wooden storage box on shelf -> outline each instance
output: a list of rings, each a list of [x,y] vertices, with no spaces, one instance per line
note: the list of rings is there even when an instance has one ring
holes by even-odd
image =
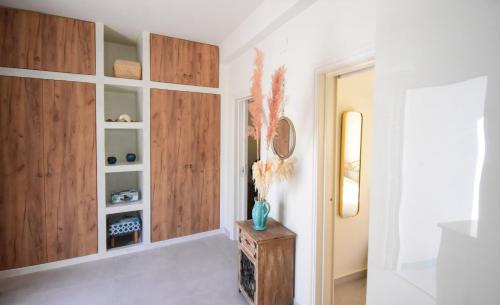
[[[238,278],[239,290],[250,305],[272,305],[276,304],[285,305],[293,305],[294,277],[294,257],[295,239],[296,235],[291,231],[273,219],[269,218],[266,231],[257,231],[253,230],[251,220],[238,222],[239,240],[238,246],[239,252],[239,271]]]
[[[113,66],[114,76],[120,78],[135,79],[140,80],[141,78],[141,64],[137,62],[133,61],[125,60],[117,59],[119,60],[115,60]]]

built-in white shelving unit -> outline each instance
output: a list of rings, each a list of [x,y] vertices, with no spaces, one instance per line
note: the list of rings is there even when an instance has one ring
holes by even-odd
[[[142,228],[138,245],[146,245],[150,243],[150,207],[149,120],[149,33],[143,33],[136,41],[132,41],[110,28],[98,23],[96,27],[97,49],[97,85],[100,89],[97,96],[97,147],[99,156],[98,161],[98,179],[100,187],[98,188],[99,246],[99,252],[116,251],[129,249],[130,244],[121,242],[117,244],[115,248],[111,248],[107,231],[110,219],[124,215],[137,215],[141,218]],[[142,79],[138,80],[113,77],[113,64],[116,59],[132,60],[140,62],[142,66]],[[117,203],[111,204],[111,193],[130,189],[139,191],[139,200],[134,202]],[[120,122],[116,120],[122,113],[131,116],[132,122]],[[132,162],[127,161],[125,156],[129,153],[136,154],[136,160]],[[107,158],[113,155],[118,161],[114,164],[109,164]]]

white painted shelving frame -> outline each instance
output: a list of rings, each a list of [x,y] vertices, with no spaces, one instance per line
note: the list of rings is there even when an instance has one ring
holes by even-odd
[[[104,160],[98,160],[97,168],[98,180],[98,253],[102,254],[110,251],[117,252],[131,248],[150,244],[150,221],[151,217],[150,190],[150,155],[149,151],[150,141],[149,127],[150,115],[150,90],[148,85],[149,79],[149,33],[145,32],[140,35],[137,41],[138,59],[142,65],[142,80],[127,79],[105,76],[104,69],[104,50],[105,45],[104,25],[100,22],[96,27],[96,51],[98,80],[103,80],[97,84],[103,88],[96,97],[97,117],[97,132],[98,138],[97,147],[98,155],[103,156]],[[105,85],[110,85],[137,88],[138,110],[142,118],[141,122],[126,123],[120,122],[106,122],[104,111],[105,103]],[[136,211],[141,212],[142,220],[142,230],[139,244],[110,249],[107,248],[107,215]],[[136,129],[138,133],[138,152],[141,158],[138,162],[130,163],[119,162],[115,165],[106,164],[105,135],[107,129]],[[139,187],[141,200],[137,202],[110,206],[106,191],[106,173],[135,172],[140,172]]]
[[[95,22],[96,36],[96,75],[87,75],[14,68],[0,67],[0,75],[21,77],[92,83],[96,85],[96,141],[97,163],[97,193],[98,252],[95,254],[43,264],[20,268],[0,271],[0,279],[39,271],[52,269],[139,251],[166,246],[217,234],[226,234],[224,228],[163,241],[151,243],[151,222],[150,141],[150,90],[154,88],[181,91],[218,94],[222,96],[221,88],[202,87],[150,81],[150,32],[143,32],[139,37],[137,42],[138,50],[138,57],[142,65],[142,80],[127,79],[104,76],[104,23]],[[140,88],[142,122],[127,123],[105,122],[104,105],[105,85],[109,85]],[[142,211],[142,219],[143,225],[142,240],[140,244],[111,249],[107,250],[106,231],[106,215],[131,211]],[[127,164],[107,165],[105,151],[105,129],[135,129],[140,131],[139,142],[142,146],[141,163]],[[121,172],[128,172],[137,171],[142,173],[140,180],[141,198],[139,202],[126,204],[122,206],[113,206],[107,205],[106,190],[106,173]]]

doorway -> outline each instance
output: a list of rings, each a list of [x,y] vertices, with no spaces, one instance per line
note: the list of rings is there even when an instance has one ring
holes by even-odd
[[[318,198],[317,223],[317,281],[322,284],[316,287],[317,304],[332,305],[366,305],[366,285],[368,250],[368,226],[370,202],[370,185],[373,93],[373,61],[367,61],[360,64],[345,66],[340,69],[332,69],[321,74],[319,85],[318,159],[317,194]],[[349,138],[353,137],[352,131],[347,131],[348,119],[353,114],[359,118],[359,157],[356,163],[349,159]],[[347,209],[348,202],[357,202],[355,209]],[[357,186],[354,192],[353,185]]]
[[[370,198],[371,154],[373,90],[373,67],[364,69],[342,74],[334,78],[336,112],[335,141],[335,171],[337,178],[337,202],[334,220],[333,272],[334,280],[334,305],[366,305],[366,283],[368,252],[368,233]],[[360,114],[359,134],[355,122],[349,122],[345,114],[356,114]],[[360,148],[355,142],[358,135],[360,136]],[[345,132],[346,128],[355,132]],[[359,150],[360,154],[356,154]],[[348,210],[347,206],[351,206]]]
[[[236,206],[238,207],[236,218],[238,220],[244,220],[251,219],[254,202],[254,199],[257,195],[252,179],[252,170],[251,170],[253,163],[259,159],[260,152],[259,152],[256,140],[249,135],[248,132],[249,127],[252,124],[248,109],[248,105],[252,100],[250,96],[237,100],[237,134],[236,139],[238,154],[236,169],[237,168],[239,172],[236,186],[237,194],[236,198],[238,203]]]

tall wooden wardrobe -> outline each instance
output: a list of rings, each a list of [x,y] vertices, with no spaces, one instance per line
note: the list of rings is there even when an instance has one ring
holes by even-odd
[[[0,83],[0,154],[1,158],[0,165],[0,218],[0,270],[54,261],[93,253],[97,252],[96,201],[95,103],[95,85],[83,83],[0,76]]]
[[[152,241],[158,241],[216,229],[220,228],[220,95],[212,94],[156,89],[151,89],[151,189]],[[189,85],[218,86],[218,48],[214,46],[151,34],[151,79]]]
[[[94,84],[7,76],[0,77],[0,270],[22,267],[96,253],[97,249],[96,138],[96,92]],[[67,18],[8,8],[0,7],[0,66],[88,74],[95,74],[95,28],[93,23]]]
[[[155,89],[151,90],[151,148],[152,188],[152,242],[212,230],[219,228],[220,202],[219,192],[220,118],[220,99],[219,95]]]

